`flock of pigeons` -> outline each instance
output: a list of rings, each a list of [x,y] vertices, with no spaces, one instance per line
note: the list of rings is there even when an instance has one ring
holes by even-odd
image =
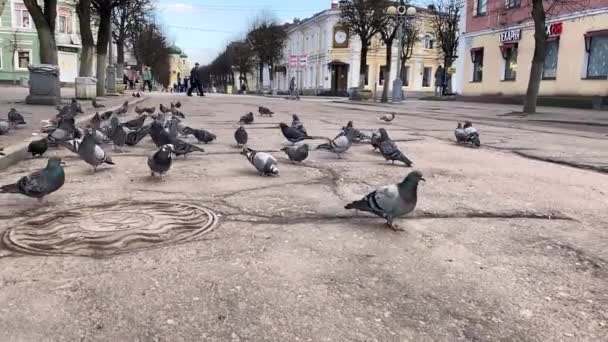
[[[128,100],[116,110],[95,114],[82,129],[76,126],[75,117],[84,111],[74,98],[69,105],[58,107],[59,112],[54,119],[48,121],[42,131],[48,136],[29,144],[28,151],[34,157],[44,155],[50,146],[64,147],[76,154],[96,171],[97,167],[103,164],[115,165],[110,155],[101,145],[112,143],[114,150],[136,145],[148,134],[157,148],[148,158],[147,163],[153,176],[161,176],[171,169],[173,157],[206,150],[179,138],[193,136],[198,141],[206,144],[216,140],[217,136],[207,130],[191,128],[184,123],[186,115],[180,111],[181,105],[179,101],[166,108],[162,103],[157,111],[155,107],[144,108],[134,107],[138,117],[128,121],[120,121],[120,117],[128,113],[129,107]],[[291,144],[282,149],[290,161],[298,163],[307,159],[311,150],[334,152],[339,158],[355,143],[368,143],[383,156],[386,161],[400,161],[409,168],[414,164],[389,136],[385,127],[367,134],[355,128],[350,120],[333,139],[310,136],[298,115],[293,114],[291,125],[282,122],[278,125],[283,135]],[[360,200],[347,204],[344,208],[370,212],[385,219],[391,228],[398,229],[393,220],[412,211],[416,207],[418,182],[425,180],[420,171],[412,171],[401,183],[385,186],[367,195]],[[66,180],[62,160],[57,157],[50,157],[45,168],[20,179],[17,183],[1,186],[0,193],[18,193],[41,200],[47,195],[60,189]],[[247,147],[248,133],[244,126],[254,123],[254,114],[250,112],[239,119],[239,126],[234,135],[237,145],[243,148],[242,153],[262,176],[279,175],[278,161],[272,154]],[[480,147],[479,132],[467,121],[464,126],[459,123],[455,131],[456,141],[460,143]],[[25,124],[23,117],[15,110],[11,109],[7,123],[8,127]],[[302,141],[322,138],[328,141],[313,148]],[[260,116],[272,117],[274,112],[260,105],[258,112]],[[395,119],[395,114],[388,114],[377,119],[389,123]],[[94,102],[94,108],[103,108],[102,104]],[[0,120],[0,129],[5,124]]]

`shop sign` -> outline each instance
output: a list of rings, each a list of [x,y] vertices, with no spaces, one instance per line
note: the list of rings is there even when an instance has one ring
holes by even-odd
[[[78,53],[78,48],[72,47],[70,47],[58,46],[57,49],[59,51],[71,53]]]
[[[521,36],[521,29],[512,29],[514,30],[510,30],[501,32],[499,37],[501,43],[511,42],[515,42],[520,40]]]
[[[553,23],[551,24],[546,26],[546,32],[547,36],[558,36],[562,34],[563,30],[563,23],[559,22],[561,23]]]

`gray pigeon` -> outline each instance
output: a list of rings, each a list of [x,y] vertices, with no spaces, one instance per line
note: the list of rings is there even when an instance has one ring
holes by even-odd
[[[119,115],[123,115],[127,113],[129,108],[129,104],[128,101],[125,101],[121,107],[117,108],[114,112],[114,114]]]
[[[75,112],[80,114],[84,113],[82,109],[82,107],[80,103],[74,98],[72,98],[70,106],[73,110]]]
[[[243,146],[247,144],[248,140],[248,134],[244,127],[242,126],[241,126],[235,131],[234,136],[238,146]]]
[[[100,164],[106,163],[112,165],[114,165],[110,155],[101,147],[95,142],[95,132],[87,132],[84,137],[78,149],[78,154],[82,160],[89,164],[93,166],[95,172]]]
[[[93,99],[92,102],[92,106],[96,109],[100,108],[104,108],[106,106],[102,104],[101,104],[96,101],[96,99]]]
[[[394,164],[395,161],[400,161],[404,163],[408,167],[412,167],[412,160],[408,159],[406,155],[401,152],[396,143],[391,140],[388,136],[387,132],[384,130],[381,131],[382,137],[381,136],[382,142],[380,145],[379,149],[386,161],[390,161]]]
[[[262,116],[267,116],[271,117],[275,114],[269,108],[261,106],[259,106],[258,111],[261,117]]]
[[[127,134],[126,141],[126,145],[130,146],[134,146],[138,144],[142,139],[150,133],[150,129],[151,125],[145,125],[138,129],[129,131]]]
[[[284,152],[285,152],[291,161],[300,162],[304,161],[308,156],[309,154],[309,145],[307,144],[302,144],[300,145],[294,145],[285,147],[280,150]]]
[[[353,127],[353,121],[348,121],[347,126],[342,128],[342,133],[341,131],[340,135],[349,134],[353,143],[358,143],[362,141],[369,140],[371,140],[371,137],[363,133],[359,130]]]
[[[354,209],[372,213],[387,220],[387,225],[395,230],[399,229],[393,221],[394,219],[412,212],[415,208],[417,203],[417,190],[419,182],[425,180],[421,172],[417,171],[412,171],[408,175],[401,183],[382,187],[364,197],[360,200],[352,202],[346,205],[344,209]]]
[[[458,122],[457,127],[454,132],[456,139],[457,142],[462,143],[466,142],[467,135],[462,127],[462,124]]]
[[[261,175],[265,176],[278,175],[279,173],[277,164],[277,160],[269,153],[261,152],[256,151],[249,148],[244,148],[241,154],[246,156],[249,161],[256,169]]]
[[[48,141],[51,143],[58,143],[58,142],[71,140],[77,137],[79,137],[79,133],[75,126],[75,121],[73,117],[71,118],[67,117],[65,118],[61,118],[59,123],[57,127],[51,131],[48,135]]]
[[[148,115],[146,114],[142,114],[136,118],[131,120],[124,123],[123,124],[124,127],[131,129],[138,129],[142,127]]]
[[[113,143],[114,148],[119,148],[124,146],[126,142],[127,137],[127,133],[124,128],[120,123],[114,130],[113,135],[110,137]]]
[[[8,114],[8,121],[14,125],[25,125],[26,123],[23,117],[15,108],[11,108]]]
[[[395,118],[395,114],[393,113],[389,113],[391,114],[385,114],[377,119],[388,123],[393,121]]]
[[[40,202],[46,196],[56,191],[62,187],[65,181],[65,176],[61,158],[55,157],[51,157],[48,161],[46,168],[42,169],[20,179],[17,183],[6,185],[0,187],[0,193],[19,193],[29,197],[37,198]]]
[[[292,117],[292,123],[291,127],[301,132],[305,135],[308,135],[306,130],[302,122],[298,116],[297,114],[293,114]]]
[[[2,120],[0,120],[0,135],[4,135],[9,133],[10,129],[14,128],[13,127],[13,126],[10,122]]]
[[[371,136],[371,144],[374,150],[374,151],[380,148],[380,146],[382,142],[382,135],[381,130],[384,130],[384,128],[381,128],[380,131],[374,131]]]
[[[347,130],[346,129],[345,134],[338,135],[338,136],[332,140],[329,140],[328,143],[317,146],[316,150],[326,150],[334,153],[340,158],[342,158],[342,154],[346,152],[352,145],[352,137],[353,131]]]
[[[217,137],[212,133],[206,130],[202,129],[193,129],[187,126],[182,130],[182,134],[188,135],[192,135],[200,142],[202,142],[206,144],[211,142],[215,140]]]
[[[250,124],[254,122],[254,116],[252,112],[249,113],[244,115],[240,117],[239,123]]]
[[[59,140],[58,145],[65,147],[72,152],[78,155],[78,151],[83,139],[81,138],[75,138],[75,139],[64,141],[60,141]]]
[[[466,135],[466,142],[467,142],[477,147],[480,147],[480,142],[479,133],[475,127],[473,127],[471,122],[470,121],[466,121],[463,127],[464,128],[464,132]]]
[[[148,161],[148,165],[151,171],[151,175],[154,176],[157,174],[161,177],[171,168],[172,160],[171,154],[172,154],[174,150],[174,146],[170,144],[160,146],[160,149],[149,156]]]
[[[281,122],[279,125],[282,133],[286,139],[292,143],[300,142],[301,141],[307,139],[314,139],[305,133],[295,128],[289,126],[285,123]]]

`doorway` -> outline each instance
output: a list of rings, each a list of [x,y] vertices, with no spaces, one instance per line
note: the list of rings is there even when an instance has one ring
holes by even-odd
[[[330,64],[331,70],[331,92],[337,94],[346,93],[348,89],[348,73],[349,65],[345,63],[341,62],[333,62]]]

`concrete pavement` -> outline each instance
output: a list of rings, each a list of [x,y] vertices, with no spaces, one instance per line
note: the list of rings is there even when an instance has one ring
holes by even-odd
[[[326,341],[601,341],[606,334],[608,322],[607,266],[608,176],[600,171],[607,159],[605,132],[519,122],[517,118],[483,114],[483,109],[414,101],[393,109],[399,114],[393,124],[382,124],[375,119],[386,108],[321,101],[292,101],[251,97],[209,95],[203,99],[156,94],[146,106],[182,99],[189,126],[212,130],[219,139],[204,147],[208,152],[177,159],[171,172],[162,180],[150,178],[146,158],[154,148],[149,139],[112,157],[117,165],[93,173],[88,165],[64,150],[53,150],[49,155],[62,155],[67,162],[65,187],[48,197],[48,205],[40,208],[35,200],[0,193],[0,227],[4,244],[0,252],[0,340],[91,340]],[[332,136],[350,119],[361,129],[384,126],[429,180],[419,188],[419,204],[412,216],[397,220],[404,232],[387,230],[381,219],[344,210],[343,205],[378,187],[400,181],[412,169],[388,164],[367,145],[354,146],[343,160],[317,151],[302,165],[291,164],[277,151],[286,143],[277,126],[280,121],[288,122],[292,113],[298,113],[312,136]],[[256,122],[248,127],[250,147],[270,151],[279,158],[280,177],[260,177],[234,146],[233,135],[239,116],[261,105],[268,106],[278,114],[272,118],[255,117]],[[471,116],[481,132],[483,149],[460,147],[451,142],[455,122]],[[27,160],[0,173],[3,185],[43,166],[45,160]],[[530,159],[532,155],[598,167],[599,172]]]

